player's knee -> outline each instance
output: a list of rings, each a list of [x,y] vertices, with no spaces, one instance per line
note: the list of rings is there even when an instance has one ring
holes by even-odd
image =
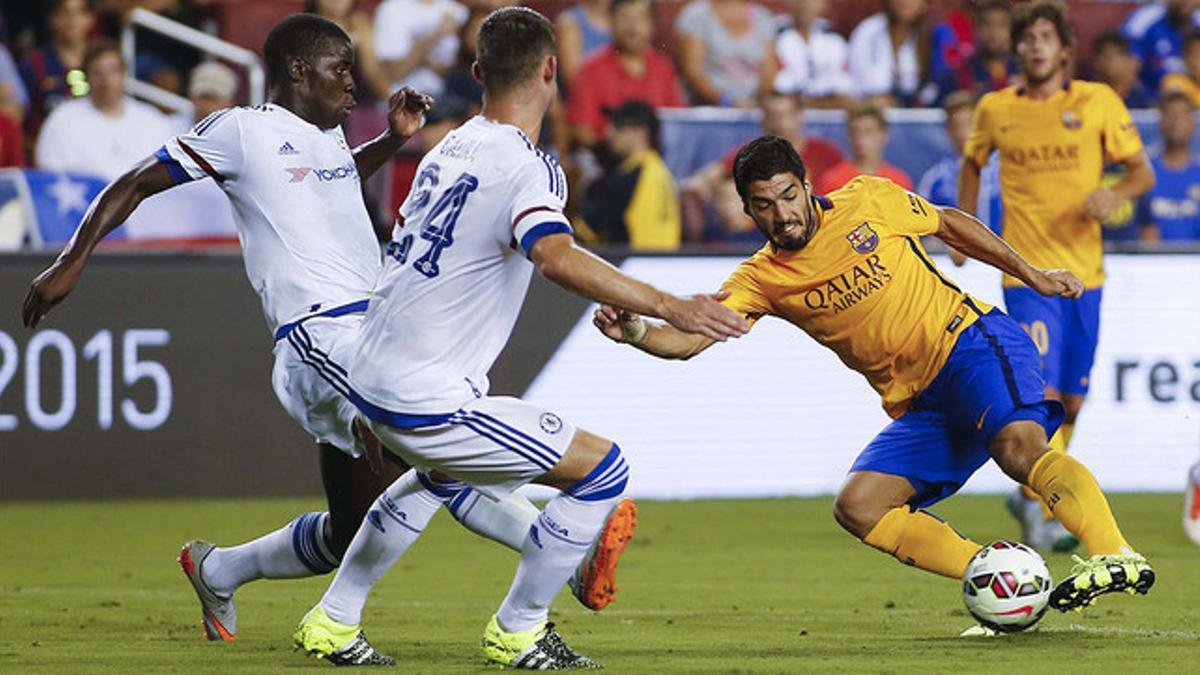
[[[889,509],[873,503],[857,490],[844,488],[836,497],[833,510],[835,520],[844,529],[858,538],[863,539]]]
[[[1026,420],[1022,420],[1008,425],[999,431],[989,446],[989,451],[994,460],[1004,473],[1014,480],[1024,484],[1032,467],[1043,454],[1049,450],[1044,430],[1038,423]]]
[[[619,446],[613,442],[609,450],[587,475],[566,489],[563,493],[582,501],[602,501],[616,498],[623,494],[627,485],[629,476],[629,468]]]

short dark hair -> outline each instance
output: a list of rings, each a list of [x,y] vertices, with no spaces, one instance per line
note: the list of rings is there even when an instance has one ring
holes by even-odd
[[[1012,8],[1009,0],[979,0],[976,2],[972,3],[971,14],[975,20],[979,20],[985,15],[992,12],[1002,12],[1008,16],[1012,16]]]
[[[1191,97],[1181,91],[1175,90],[1168,90],[1163,93],[1158,103],[1158,107],[1160,111],[1165,110],[1167,106],[1173,103],[1182,103],[1192,110],[1196,110],[1196,106]]]
[[[96,60],[109,53],[115,54],[121,63],[122,67],[126,67],[125,59],[120,49],[116,43],[110,39],[102,38],[91,43],[85,50],[82,62],[82,69],[85,74],[89,71],[90,67]]]
[[[802,181],[807,177],[807,170],[798,152],[790,142],[782,137],[771,135],[763,135],[744,145],[737,153],[734,160],[732,172],[736,189],[743,202],[747,201],[750,184],[755,181],[768,180],[779,174],[791,173]]]
[[[871,118],[876,120],[880,125],[882,129],[887,130],[889,126],[886,116],[882,107],[877,104],[869,102],[861,102],[851,107],[847,112],[846,119],[847,128],[853,121],[864,118]]]
[[[329,47],[331,41],[351,43],[351,39],[347,33],[334,22],[314,14],[298,13],[285,18],[270,31],[263,45],[263,51],[267,69],[268,88],[276,84],[287,80],[290,62],[294,59],[311,59]]]
[[[971,93],[963,90],[958,90],[947,95],[943,102],[943,107],[947,120],[958,112],[965,110],[972,110],[975,106],[975,100]]]
[[[476,60],[482,75],[485,91],[494,95],[503,93],[535,76],[545,57],[556,53],[556,39],[554,27],[546,17],[536,11],[523,7],[504,7],[493,12],[480,24]]]
[[[1115,30],[1108,30],[1103,32],[1093,41],[1092,48],[1092,55],[1098,54],[1103,49],[1110,47],[1116,48],[1126,55],[1131,55],[1129,43],[1119,31]]]
[[[1073,45],[1073,35],[1071,27],[1067,19],[1067,7],[1058,0],[1031,0],[1018,6],[1013,13],[1013,20],[1011,28],[1011,37],[1014,47],[1020,42],[1023,34],[1039,19],[1046,19],[1054,25],[1060,41],[1065,48]]]

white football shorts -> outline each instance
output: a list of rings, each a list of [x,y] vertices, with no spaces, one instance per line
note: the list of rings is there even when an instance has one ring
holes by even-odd
[[[442,423],[410,429],[403,429],[373,421],[369,422],[372,430],[386,446],[402,456],[410,465],[426,470],[439,470],[473,487],[486,496],[498,501],[550,470],[566,453],[576,433],[576,427],[545,407],[514,398],[486,396],[469,401]]]

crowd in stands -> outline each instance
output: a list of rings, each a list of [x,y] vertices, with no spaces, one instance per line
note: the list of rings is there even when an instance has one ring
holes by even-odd
[[[948,156],[923,175],[910,176],[888,162],[889,108],[943,108],[950,145],[961,154],[977,97],[1020,82],[1010,32],[1012,3],[1007,0],[859,0],[857,21],[831,20],[832,0],[593,0],[540,0],[529,4],[552,14],[559,33],[561,103],[552,109],[541,141],[558,156],[571,181],[571,211],[582,237],[595,242],[623,243],[640,250],[671,250],[685,243],[762,241],[741,208],[729,174],[735,149],[691,175],[673,176],[663,160],[660,133],[664,109],[703,106],[758,109],[763,131],[788,137],[807,160],[817,192],[832,191],[859,173],[885,176],[941,204],[954,203],[957,156]],[[198,29],[221,34],[219,16],[233,0],[6,0],[0,11],[0,167],[27,167],[113,177],[210,112],[247,98],[243,74],[184,45],[139,32],[136,63],[126,63],[115,41],[133,8],[148,9]],[[1112,239],[1200,239],[1200,166],[1192,149],[1195,111],[1200,104],[1200,0],[1129,3],[1124,22],[1089,31],[1089,43],[1076,45],[1075,76],[1106,82],[1133,108],[1159,108],[1162,142],[1150,147],[1159,184],[1104,231]],[[351,143],[367,139],[384,125],[388,93],[407,85],[434,95],[439,103],[413,149],[425,149],[480,108],[481,88],[471,75],[476,30],[483,17],[506,0],[294,0],[295,10],[318,13],[340,24],[355,42],[358,107],[345,127]],[[170,113],[128,96],[124,82],[132,75],[190,99],[194,114]],[[845,109],[846,147],[805,133],[805,112],[811,109]],[[383,214],[401,196],[416,159],[399,160],[390,185],[373,187]],[[979,212],[989,224],[1000,222],[999,191],[980,198]],[[1072,0],[1074,22],[1087,21],[1087,0]]]

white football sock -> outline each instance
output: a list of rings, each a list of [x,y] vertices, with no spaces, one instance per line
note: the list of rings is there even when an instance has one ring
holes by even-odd
[[[320,602],[321,606],[332,619],[342,624],[358,625],[371,588],[417,539],[441,505],[441,501],[422,486],[415,471],[409,471],[394,482],[375,501],[347,550],[336,576]]]
[[[530,528],[541,512],[526,498],[515,493],[500,502],[493,501],[468,487],[463,487],[454,497],[443,500],[451,514],[467,529],[479,535],[502,544],[519,553]]]
[[[562,493],[550,501],[529,532],[523,544],[521,560],[512,585],[497,614],[497,619],[504,631],[519,632],[527,630],[546,620],[550,603],[576,570],[611,511],[621,499],[621,493],[598,501],[586,501]]]
[[[331,552],[325,537],[326,512],[314,512],[298,516],[286,526],[249,542],[234,547],[219,547],[212,550],[201,565],[202,580],[217,594],[228,597],[243,584],[260,578],[281,579],[305,577],[328,573],[338,566],[338,560]]]

